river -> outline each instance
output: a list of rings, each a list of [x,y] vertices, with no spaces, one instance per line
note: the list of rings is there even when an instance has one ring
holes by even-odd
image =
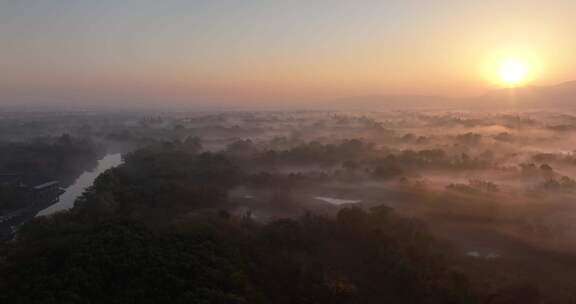
[[[100,174],[109,169],[122,164],[122,158],[120,153],[115,154],[108,154],[98,161],[97,167],[91,171],[86,171],[79,176],[74,182],[73,184],[66,188],[64,193],[59,198],[58,202],[40,211],[36,216],[43,216],[52,214],[56,212],[69,209],[73,207],[76,200],[85,190],[93,184],[95,180]]]

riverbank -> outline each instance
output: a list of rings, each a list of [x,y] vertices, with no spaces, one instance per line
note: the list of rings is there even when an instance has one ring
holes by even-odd
[[[66,188],[62,194],[54,199],[48,200],[44,203],[36,204],[30,207],[17,210],[3,215],[0,219],[0,241],[7,241],[13,239],[17,231],[18,227],[37,216],[46,216],[54,213],[72,208],[76,199],[89,187],[93,184],[95,180],[99,175],[107,170],[122,164],[122,155],[119,153],[105,155],[102,159],[98,160],[98,164],[94,170],[83,172],[70,186]]]
[[[91,186],[99,175],[107,170],[122,164],[122,156],[119,152],[114,154],[108,154],[98,161],[97,167],[91,171],[86,171],[80,175],[72,185],[65,189],[65,192],[60,196],[59,200],[55,204],[51,205],[44,209],[40,210],[36,216],[44,216],[72,208],[76,200],[87,188]]]

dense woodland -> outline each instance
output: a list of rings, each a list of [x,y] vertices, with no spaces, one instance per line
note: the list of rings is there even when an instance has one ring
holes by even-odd
[[[93,165],[104,151],[123,152],[124,164],[102,173],[70,210],[36,218],[18,228],[15,240],[0,244],[0,301],[11,303],[497,303],[571,303],[575,298],[576,265],[573,217],[576,188],[575,154],[570,148],[576,124],[574,116],[552,113],[498,114],[403,112],[356,114],[306,112],[271,112],[150,116],[136,114],[114,117],[103,115],[84,120],[76,114],[60,121],[46,116],[0,121],[4,130],[14,128],[23,134],[21,140],[0,132],[1,147],[0,167],[6,172],[64,181],[64,186]],[[18,198],[6,187],[0,190],[0,204],[16,209]]]
[[[250,188],[255,176],[224,153],[198,153],[170,144],[127,154],[125,164],[102,174],[72,210],[49,217],[38,218],[21,229],[18,241],[4,246],[0,280],[0,300],[9,303],[345,303],[538,303],[538,288],[522,282],[512,282],[507,285],[473,281],[456,268],[448,245],[430,236],[424,222],[399,216],[390,207],[378,206],[366,210],[356,207],[344,207],[338,210],[335,217],[302,211],[301,215],[293,218],[277,219],[264,223],[253,220],[250,211],[236,215],[229,211],[234,202],[227,193],[242,184]],[[278,187],[270,183],[256,187]]]

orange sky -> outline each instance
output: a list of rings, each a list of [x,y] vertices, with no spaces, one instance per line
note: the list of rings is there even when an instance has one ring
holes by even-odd
[[[117,1],[104,0],[93,3],[61,0],[52,2],[24,1],[0,4],[0,17],[5,24],[0,30],[3,48],[0,58],[0,103],[16,100],[40,100],[52,98],[74,101],[122,98],[152,102],[245,101],[264,101],[300,99],[314,100],[347,96],[385,94],[418,94],[464,96],[479,94],[499,86],[495,77],[496,63],[507,57],[518,57],[530,64],[529,84],[546,85],[576,79],[576,39],[572,32],[576,25],[576,2],[556,0],[544,1],[449,1],[294,1],[289,3],[264,1],[222,2],[142,1]]]

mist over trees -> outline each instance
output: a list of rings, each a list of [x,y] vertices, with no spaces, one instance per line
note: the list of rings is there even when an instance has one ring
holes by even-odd
[[[84,121],[75,118],[62,121],[64,132],[25,138],[0,137],[0,145],[6,148],[0,158],[3,172],[69,181],[91,167],[103,154],[122,152],[124,163],[101,174],[76,202],[72,209],[33,219],[18,227],[15,239],[0,245],[0,300],[8,303],[116,303],[120,302],[285,303],[569,303],[574,297],[572,282],[576,277],[573,214],[576,185],[572,145],[574,116],[549,112],[507,113],[402,111],[365,113],[301,112],[241,112],[237,113],[105,116]],[[0,185],[0,215],[7,216],[22,207],[12,181]],[[55,125],[51,119],[19,118],[39,125]]]

